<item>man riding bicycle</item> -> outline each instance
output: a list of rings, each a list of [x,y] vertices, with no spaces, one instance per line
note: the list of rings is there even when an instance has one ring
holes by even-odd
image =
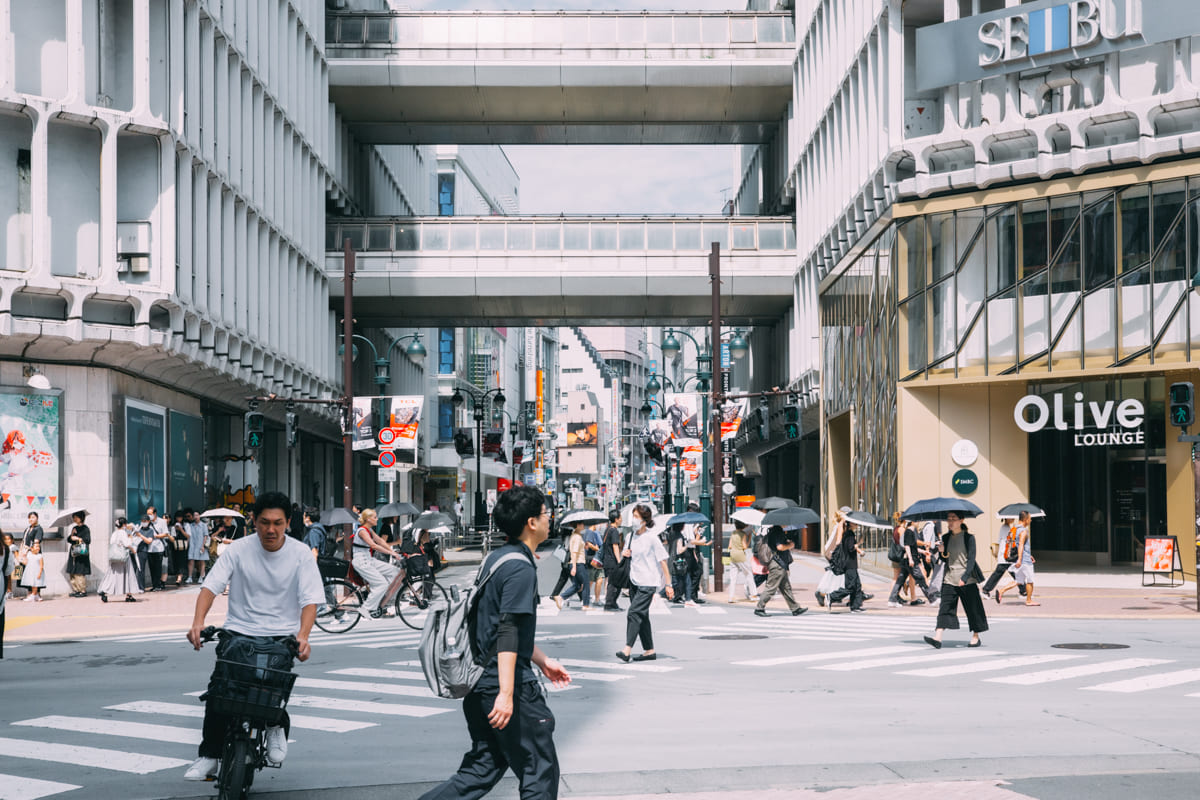
[[[256,536],[247,536],[230,544],[206,577],[196,602],[193,623],[186,637],[196,650],[200,650],[205,620],[216,597],[228,587],[229,595],[225,629],[241,636],[255,638],[267,645],[293,635],[298,642],[297,658],[305,662],[310,656],[309,635],[315,621],[317,606],[325,601],[321,576],[309,548],[287,535],[291,504],[287,496],[278,492],[269,492],[260,496],[254,508]],[[198,757],[183,777],[188,780],[206,780],[215,775],[230,720],[207,705]],[[266,730],[267,757],[274,763],[281,763],[286,755],[289,723],[285,711],[281,725]],[[221,657],[232,640],[223,637],[216,653]],[[213,679],[217,678],[218,669],[214,668]]]

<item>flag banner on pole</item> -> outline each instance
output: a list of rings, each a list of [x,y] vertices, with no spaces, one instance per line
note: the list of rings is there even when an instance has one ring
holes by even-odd
[[[372,409],[372,403],[375,398],[369,397],[354,397],[353,401],[352,440],[352,449],[356,451],[370,449],[375,446],[374,435],[374,423]]]
[[[393,446],[397,449],[416,449],[417,445],[421,413],[423,408],[424,396],[394,396],[390,398],[391,404],[389,425],[397,434],[395,442]]]

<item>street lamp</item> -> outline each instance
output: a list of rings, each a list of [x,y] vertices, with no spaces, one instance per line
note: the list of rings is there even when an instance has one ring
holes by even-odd
[[[505,397],[500,387],[477,394],[468,389],[464,395],[462,389],[456,388],[451,398],[452,405],[461,406],[469,397],[476,428],[476,482],[474,496],[474,524],[478,529],[486,526],[487,512],[483,497],[482,484],[482,426],[485,415],[484,405],[490,397],[493,403],[502,406],[505,402]]]

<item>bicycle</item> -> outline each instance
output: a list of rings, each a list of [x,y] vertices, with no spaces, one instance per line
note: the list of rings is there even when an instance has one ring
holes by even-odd
[[[282,720],[288,699],[297,676],[290,670],[274,669],[218,657],[214,680],[204,697],[212,712],[230,717],[216,779],[219,800],[245,800],[253,781],[255,773],[265,767],[278,768],[282,766],[267,759],[265,737],[267,728],[279,725]],[[209,625],[201,631],[201,642],[209,642],[221,632],[237,637],[243,634]],[[299,644],[295,637],[289,636],[281,640],[293,658],[298,654]]]
[[[412,577],[407,568],[408,557],[394,552],[391,557],[398,562],[399,572],[389,585],[379,605],[380,609],[394,602],[396,616],[410,629],[421,630],[424,620],[423,614],[431,603],[439,599],[448,601],[448,591],[437,582],[432,574]],[[344,633],[355,627],[360,619],[359,612],[371,589],[354,571],[348,561],[346,565],[345,577],[324,577],[327,603],[317,609],[316,626],[329,633]]]

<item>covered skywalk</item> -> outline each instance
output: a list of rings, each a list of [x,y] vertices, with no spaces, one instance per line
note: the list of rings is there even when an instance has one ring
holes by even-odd
[[[792,95],[795,36],[791,12],[431,12],[399,11],[327,13],[326,47],[331,99],[362,142],[374,144],[701,144],[758,143],[770,137],[785,118]]]
[[[327,222],[326,265],[333,296],[343,295],[343,245],[347,238],[355,251],[354,316],[361,325],[390,325],[399,317],[416,326],[464,325],[635,324],[658,321],[702,325],[712,314],[708,262],[712,241],[721,245],[722,316],[730,324],[774,323],[791,306],[796,261],[793,220],[781,217],[452,217],[345,219]]]

